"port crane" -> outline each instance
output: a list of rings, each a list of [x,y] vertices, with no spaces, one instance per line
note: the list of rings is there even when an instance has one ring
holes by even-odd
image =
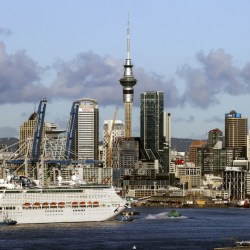
[[[33,143],[32,148],[31,161],[33,165],[38,162],[40,157],[41,145],[43,133],[44,123],[46,107],[47,100],[45,98],[40,101],[37,113],[36,122],[36,124],[34,130]]]
[[[79,102],[80,101],[76,101],[74,102],[73,102],[70,114],[70,118],[68,127],[66,143],[65,153],[65,157],[67,160],[72,159],[72,155],[73,147],[75,140],[75,133],[78,120]]]
[[[60,166],[65,167],[69,165],[75,165],[79,164],[88,165],[100,166],[101,162],[97,160],[89,159],[81,159],[83,160],[72,159],[73,146],[75,142],[75,133],[77,124],[78,116],[79,102],[77,101],[73,102],[70,114],[69,126],[68,128],[66,142],[64,146],[64,155],[61,156],[55,159],[49,157],[44,157],[45,148],[45,144],[48,143],[48,138],[43,139],[45,123],[45,116],[47,100],[45,98],[40,101],[36,115],[35,128],[34,126],[33,138],[28,138],[24,144],[14,153],[9,157],[3,161],[3,165],[8,164],[12,165],[16,172],[24,166],[25,168],[25,175],[28,176],[28,171],[33,171],[37,172],[39,168],[42,169],[44,164],[47,164],[47,166]],[[21,153],[26,151],[25,156]]]

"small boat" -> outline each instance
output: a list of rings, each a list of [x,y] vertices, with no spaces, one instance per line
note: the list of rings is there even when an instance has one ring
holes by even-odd
[[[42,208],[49,208],[49,203],[48,202],[44,202],[42,205]]]
[[[244,247],[242,246],[250,246],[250,241],[237,241],[235,242],[236,246]]]
[[[135,211],[125,211],[120,214],[124,215],[140,215],[140,213],[141,212],[137,211],[133,210]]]
[[[72,202],[72,207],[78,207],[78,202]]]
[[[124,215],[123,215],[119,217],[118,216],[117,220],[123,222],[130,222],[134,220],[134,218],[130,216]]]
[[[3,222],[0,222],[1,225],[16,225],[17,221],[11,219],[7,217],[7,218],[4,219]]]
[[[24,203],[22,207],[26,209],[31,207],[31,204],[29,203]]]
[[[51,203],[50,204],[50,208],[56,208],[57,207],[57,203],[53,202]]]
[[[86,206],[85,202],[80,202],[80,207],[86,207]]]
[[[94,201],[93,203],[93,207],[99,207],[99,202],[98,201]]]
[[[65,207],[65,203],[63,202],[59,202],[58,205],[59,208],[64,208]]]
[[[33,204],[34,209],[35,208],[39,208],[40,207],[40,203],[36,202]]]
[[[249,208],[250,206],[250,204],[249,199],[242,199],[237,201],[237,205],[238,207]]]
[[[179,211],[175,210],[171,210],[170,212],[169,210],[168,217],[173,218],[181,217],[182,215]]]

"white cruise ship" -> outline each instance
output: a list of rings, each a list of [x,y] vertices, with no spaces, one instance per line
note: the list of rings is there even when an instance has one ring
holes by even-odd
[[[102,185],[88,185],[88,184],[76,186],[60,186],[45,188],[40,188],[36,186],[25,188],[11,184],[0,184],[0,223],[7,217],[19,223],[48,223],[71,222],[107,221],[113,218],[116,216],[126,208],[126,201],[124,200],[118,195],[113,187]]]

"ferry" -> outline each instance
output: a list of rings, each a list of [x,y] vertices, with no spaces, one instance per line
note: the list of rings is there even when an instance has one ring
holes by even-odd
[[[6,183],[1,180],[0,183],[0,224],[6,217],[6,213],[13,220],[19,224],[34,223],[55,223],[104,221],[109,220],[114,218],[127,208],[127,204],[126,200],[122,199],[116,192],[114,188],[106,185],[74,184],[66,185],[60,184],[56,186],[44,187],[36,186],[35,184],[26,186],[18,185],[13,181]],[[25,183],[35,183],[31,181]]]

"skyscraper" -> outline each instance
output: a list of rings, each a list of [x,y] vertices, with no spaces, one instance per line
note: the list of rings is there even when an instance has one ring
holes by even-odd
[[[160,91],[149,91],[147,92],[141,93],[141,101],[140,108],[141,108],[140,121],[141,148],[144,157],[149,160],[158,160],[161,166],[164,173],[168,173],[169,169],[169,156],[167,151],[170,150],[166,144],[164,137],[164,93]]]
[[[103,164],[104,167],[116,167],[114,162],[116,162],[113,156],[114,151],[117,151],[117,142],[116,142],[118,138],[124,138],[124,125],[121,120],[114,120],[116,121],[110,120],[104,120],[103,129],[103,159],[104,163]]]
[[[164,137],[166,142],[169,146],[170,149],[171,147],[171,114],[167,112],[164,112]]]
[[[76,134],[76,138],[75,142],[76,142],[75,148],[79,159],[89,159],[98,160],[98,156],[99,134],[99,109],[97,100],[87,98],[83,98],[79,100],[80,104],[79,103],[78,121]]]
[[[223,134],[221,130],[217,128],[216,129],[210,130],[208,133],[208,147],[212,147],[211,148],[215,146],[218,141],[222,141]]]
[[[127,39],[127,56],[124,67],[124,74],[122,78],[120,79],[120,83],[123,87],[123,98],[125,113],[125,137],[128,138],[132,136],[132,113],[133,95],[134,91],[133,87],[134,87],[137,81],[134,77],[133,75],[132,68],[133,66],[131,62],[130,53],[130,35],[129,22],[128,20]]]
[[[225,147],[228,148],[236,148],[239,150],[241,157],[246,158],[247,156],[247,142],[248,126],[248,122],[247,118],[245,118],[241,117],[241,114],[236,112],[237,111],[232,110],[230,113],[226,113],[225,116]]]

